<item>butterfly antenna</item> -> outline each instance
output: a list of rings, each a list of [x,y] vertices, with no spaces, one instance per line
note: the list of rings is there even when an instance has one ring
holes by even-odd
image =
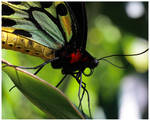
[[[128,67],[124,66],[119,66],[114,64],[108,60],[104,58],[101,60],[103,60],[108,63],[109,63],[114,66],[120,69],[126,69]]]
[[[121,54],[111,55],[107,56],[97,59],[99,61],[105,58],[107,58],[117,56],[137,56],[142,54],[148,51],[150,49],[146,49],[146,50],[140,53],[134,54],[125,54],[127,55],[123,54],[125,55]]]
[[[137,56],[143,54],[149,50],[150,49],[146,49],[146,50],[140,53],[134,54],[128,54],[124,55],[120,54],[112,55],[107,56],[97,59],[98,61],[103,60],[106,62],[107,62],[116,67],[122,69],[126,69],[128,67],[120,66],[116,65],[111,62],[105,58],[107,58],[117,56]]]

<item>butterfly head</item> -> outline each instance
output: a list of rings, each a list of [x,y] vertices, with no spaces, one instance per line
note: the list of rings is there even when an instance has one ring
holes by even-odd
[[[98,64],[99,63],[98,60],[91,56],[87,51],[79,49],[73,50],[69,48],[69,49],[64,48],[66,49],[61,49],[61,50],[57,52],[57,54],[59,57],[59,59],[53,62],[52,61],[52,66],[55,68],[62,68],[62,73],[65,74],[72,74],[76,72],[76,71],[80,71],[84,73],[84,70],[87,68],[89,68],[92,72],[93,70]]]

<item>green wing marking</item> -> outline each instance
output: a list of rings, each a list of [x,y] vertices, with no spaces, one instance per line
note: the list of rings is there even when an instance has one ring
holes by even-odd
[[[71,39],[72,35],[72,26],[71,28],[72,23],[70,22],[72,22],[69,11],[67,7],[64,2],[52,2],[54,3],[46,2],[2,2],[2,26],[6,28],[6,27],[16,29],[12,33],[19,35],[24,35],[22,36],[28,37],[34,41],[35,41],[43,45],[52,49],[58,49],[65,45],[65,42],[69,41]],[[63,13],[66,12],[66,14]]]

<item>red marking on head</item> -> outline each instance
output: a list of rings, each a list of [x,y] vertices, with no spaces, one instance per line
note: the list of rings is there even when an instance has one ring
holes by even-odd
[[[78,50],[77,50],[76,54],[75,52],[70,55],[71,57],[70,63],[72,64],[73,63],[80,61],[80,60],[82,56],[81,52]]]

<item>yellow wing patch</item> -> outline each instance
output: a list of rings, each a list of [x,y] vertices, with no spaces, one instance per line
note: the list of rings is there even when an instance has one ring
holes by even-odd
[[[67,41],[69,41],[71,38],[73,33],[72,28],[72,23],[73,25],[71,18],[70,14],[71,14],[68,7],[67,6],[64,2],[55,2],[55,6],[57,7],[58,5],[63,4],[66,8],[67,12],[68,13],[64,16],[59,15],[60,22],[63,29],[65,33]]]
[[[70,39],[72,36],[72,30],[71,25],[71,21],[69,16],[66,16],[61,18],[62,20],[61,21],[63,25],[63,29],[64,28],[68,39],[66,40],[70,40]]]

